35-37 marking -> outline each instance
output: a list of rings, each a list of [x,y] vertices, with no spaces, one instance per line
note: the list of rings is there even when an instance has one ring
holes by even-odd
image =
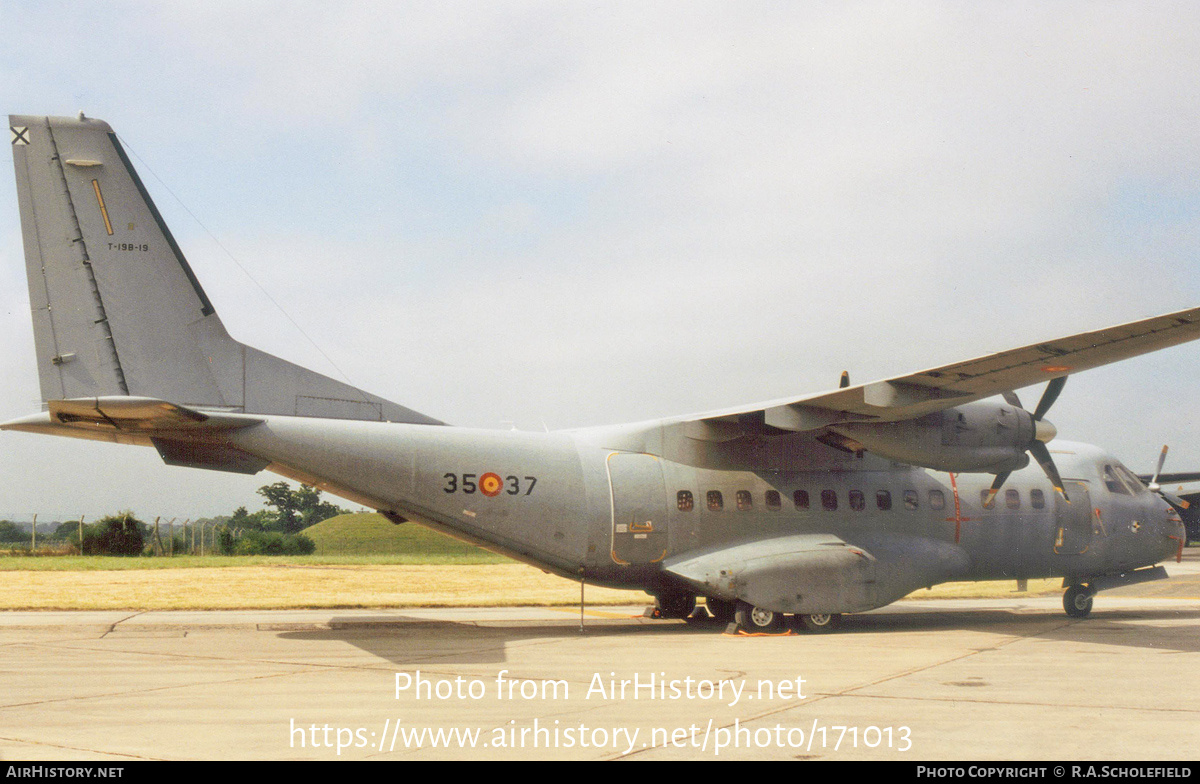
[[[479,475],[472,473],[451,473],[443,474],[444,483],[443,492],[450,494],[461,492],[465,494],[480,493],[488,497],[494,497],[503,493],[512,496],[527,496],[532,493],[537,482],[537,477],[509,475],[503,478],[497,474],[490,472]]]

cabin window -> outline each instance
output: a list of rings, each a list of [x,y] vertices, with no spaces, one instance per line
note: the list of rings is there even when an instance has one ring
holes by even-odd
[[[723,509],[723,497],[721,491],[707,491],[707,506],[710,511],[719,511]]]
[[[738,511],[747,511],[752,509],[753,503],[752,494],[748,491],[742,490],[736,492],[736,503]]]
[[[838,501],[836,492],[830,489],[826,489],[821,492],[822,505],[825,510],[830,511],[835,511],[838,507]]]
[[[1007,489],[1005,495],[1006,508],[1011,509],[1020,509],[1020,495],[1018,490],[1014,489]]]
[[[917,491],[913,490],[906,490],[904,493],[904,503],[906,510],[913,511],[919,509],[919,497]]]
[[[878,509],[883,510],[890,510],[892,507],[892,499],[889,491],[885,490],[879,490],[876,494],[876,501]]]
[[[677,508],[681,511],[691,511],[694,505],[694,501],[692,492],[687,490],[682,490],[677,493]]]
[[[930,508],[934,510],[942,510],[945,506],[945,497],[942,490],[929,490],[928,497]]]
[[[782,505],[780,493],[775,490],[768,490],[765,494],[765,502],[768,509],[773,510],[777,510],[781,509]]]
[[[1045,508],[1045,497],[1044,492],[1040,489],[1034,489],[1030,491],[1030,499],[1032,508],[1037,509],[1041,509]]]
[[[793,494],[793,500],[795,508],[805,510],[809,509],[810,504],[809,493],[805,490],[796,490]]]
[[[865,507],[865,497],[861,490],[849,490],[849,504],[852,510],[857,511],[862,511]]]

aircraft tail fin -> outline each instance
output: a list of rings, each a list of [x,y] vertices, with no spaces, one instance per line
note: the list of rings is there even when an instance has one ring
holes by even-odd
[[[180,404],[247,413],[442,424],[434,419],[231,339],[109,124],[81,116],[77,118],[9,116],[42,398],[46,401],[97,396],[130,396],[155,398]]]

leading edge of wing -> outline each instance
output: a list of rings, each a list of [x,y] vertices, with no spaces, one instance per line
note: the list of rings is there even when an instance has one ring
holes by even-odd
[[[832,424],[851,421],[898,421],[916,418],[941,410],[1176,345],[1200,338],[1200,306],[1133,322],[1041,342],[888,379],[797,398],[785,398],[753,405],[670,419],[674,422],[695,422],[712,426],[718,431],[725,425],[742,425],[748,416],[757,423],[787,431],[813,431]],[[711,435],[720,439],[719,431]]]

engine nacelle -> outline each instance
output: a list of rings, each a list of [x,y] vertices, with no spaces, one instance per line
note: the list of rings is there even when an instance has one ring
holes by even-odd
[[[865,450],[890,459],[931,469],[952,472],[998,473],[1022,469],[1029,463],[1028,449],[1041,429],[1052,428],[1048,423],[1036,423],[1029,412],[1009,404],[981,401],[958,406],[917,419],[894,422],[858,422],[833,425],[829,429],[860,444]]]

